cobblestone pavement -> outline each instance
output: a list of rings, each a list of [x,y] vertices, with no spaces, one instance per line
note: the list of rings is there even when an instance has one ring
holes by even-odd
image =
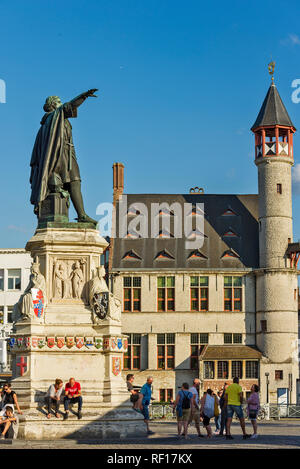
[[[287,449],[300,448],[300,420],[291,420],[272,421],[260,423],[258,428],[259,436],[257,440],[243,440],[240,427],[238,423],[234,423],[232,427],[232,434],[235,440],[226,440],[222,437],[215,436],[210,440],[203,438],[199,438],[194,427],[190,428],[189,436],[189,440],[177,440],[176,435],[176,422],[156,422],[151,424],[151,429],[156,433],[147,438],[119,440],[99,440],[95,441],[73,440],[45,440],[41,441],[33,440],[27,441],[19,440],[15,440],[10,444],[0,441],[0,449],[113,449],[149,449],[153,450],[160,449],[218,449],[237,448],[241,449],[245,448],[250,449],[268,449],[282,448]],[[251,424],[247,424],[246,431],[250,434],[252,429]]]

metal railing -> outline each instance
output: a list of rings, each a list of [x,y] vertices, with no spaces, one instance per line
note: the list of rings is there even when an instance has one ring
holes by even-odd
[[[291,418],[300,418],[300,405],[288,404],[262,404],[257,417],[259,421],[274,419]],[[153,403],[155,404],[150,404],[149,409],[150,418],[157,420],[172,420],[176,418],[176,415],[173,411],[173,406],[169,404],[157,404]],[[243,405],[244,414],[246,419],[248,419],[247,414],[247,405]]]

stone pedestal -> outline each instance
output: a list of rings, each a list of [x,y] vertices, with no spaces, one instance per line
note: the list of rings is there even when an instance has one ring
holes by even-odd
[[[121,376],[122,355],[127,349],[127,337],[121,334],[121,321],[108,318],[96,321],[90,306],[90,292],[92,283],[100,263],[100,256],[107,244],[95,229],[79,227],[76,223],[70,223],[63,228],[40,228],[26,245],[45,279],[45,290],[43,294],[46,303],[45,308],[35,309],[33,314],[20,317],[15,326],[15,333],[11,341],[13,360],[13,388],[17,393],[24,415],[20,417],[20,426],[19,437],[31,439],[72,437],[87,438],[123,437],[136,434],[146,434],[142,416],[133,411],[126,385]],[[54,383],[56,378],[61,378],[65,384],[71,376],[81,383],[83,400],[82,421],[70,412],[68,421],[58,420],[54,417],[48,422],[43,408],[45,394],[50,384]],[[26,289],[25,295],[30,295],[32,290]],[[27,303],[23,298],[23,305]]]

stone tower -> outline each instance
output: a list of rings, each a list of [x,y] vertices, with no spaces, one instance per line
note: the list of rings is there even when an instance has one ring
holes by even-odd
[[[259,213],[259,268],[256,273],[257,296],[256,301],[256,328],[257,346],[263,353],[264,357],[261,363],[260,377],[262,401],[275,403],[285,395],[289,403],[296,403],[296,381],[298,377],[298,309],[297,276],[296,263],[292,261],[291,246],[295,245],[292,241],[293,236],[292,215],[291,169],[294,163],[293,154],[293,134],[296,130],[281,99],[274,83],[272,82],[256,120],[251,130],[255,135],[255,163],[258,169]]]

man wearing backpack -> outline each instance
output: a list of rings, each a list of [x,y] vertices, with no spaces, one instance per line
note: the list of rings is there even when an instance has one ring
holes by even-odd
[[[175,401],[173,405],[174,410],[176,408],[177,419],[178,433],[178,438],[182,437],[181,436],[182,427],[183,425],[185,439],[187,439],[187,432],[189,419],[190,417],[191,409],[195,404],[195,395],[189,391],[189,383],[183,383],[181,389],[178,393]]]

